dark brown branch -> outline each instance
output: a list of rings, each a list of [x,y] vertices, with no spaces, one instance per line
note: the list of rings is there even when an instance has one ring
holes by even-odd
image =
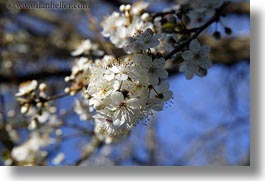
[[[54,78],[63,77],[71,74],[71,70],[53,70],[51,71],[43,71],[35,72],[23,75],[21,73],[21,75],[19,74],[11,76],[3,75],[0,74],[0,83],[17,83],[17,84],[25,81],[32,80],[37,79],[35,80],[44,79]]]

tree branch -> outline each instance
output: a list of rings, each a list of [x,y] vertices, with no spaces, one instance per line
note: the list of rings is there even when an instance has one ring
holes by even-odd
[[[250,41],[249,37],[237,38],[224,38],[220,40],[216,41],[212,36],[200,36],[199,40],[210,47],[211,47],[210,58],[214,63],[221,64],[233,64],[239,61],[245,60],[249,60],[250,56]],[[43,71],[35,72],[23,75],[17,74],[12,76],[4,75],[0,74],[0,84],[7,83],[20,83],[26,81],[35,79],[37,80],[41,80],[53,78],[59,78],[67,76],[71,74],[71,70],[69,69],[67,70],[57,70]],[[167,70],[171,73],[177,73],[177,65],[170,61],[167,61]]]

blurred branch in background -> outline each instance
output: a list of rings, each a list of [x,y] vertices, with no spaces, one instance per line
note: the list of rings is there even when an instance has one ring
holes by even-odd
[[[202,42],[211,47],[211,51],[210,56],[213,63],[222,64],[232,64],[236,63],[240,61],[250,60],[250,51],[249,47],[250,45],[250,41],[249,37],[225,38],[217,41],[211,36],[205,36],[201,38]],[[21,75],[17,74],[11,75],[10,76],[0,73],[0,83],[8,83],[12,82],[16,83],[20,83],[24,81],[35,79],[37,80],[53,78],[58,77],[64,77],[71,74],[71,69],[60,70],[62,69],[51,69],[49,70],[41,70],[37,72],[33,72],[26,74]],[[172,75],[177,73],[177,67],[178,65],[171,61],[167,61],[167,68],[168,72]],[[70,51],[65,56],[69,55],[68,59],[71,58]]]

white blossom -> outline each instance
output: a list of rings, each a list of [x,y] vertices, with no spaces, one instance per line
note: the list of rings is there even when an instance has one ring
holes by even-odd
[[[83,42],[78,46],[76,50],[71,53],[72,56],[78,56],[82,54],[89,55],[89,54],[97,56],[101,56],[105,53],[103,51],[99,49],[99,45],[95,43],[92,43],[90,39],[86,39],[88,40],[81,41]]]
[[[153,48],[159,45],[160,41],[158,40],[161,36],[161,34],[156,34],[154,35],[153,31],[149,28],[142,33],[132,38],[130,37],[127,42],[125,48],[126,51],[134,53],[138,53],[145,50],[152,48]]]
[[[145,55],[137,54],[139,55],[134,55],[134,62],[142,68],[145,73],[146,71],[147,77],[143,77],[143,78],[147,78],[148,83],[153,85],[157,85],[159,81],[159,79],[165,79],[168,77],[168,73],[165,69],[165,59],[161,57],[162,58],[157,58],[153,59],[149,56]],[[142,73],[141,71],[140,74]]]
[[[49,140],[46,134],[42,135],[41,134],[37,132],[33,132],[28,140],[22,144],[16,147],[14,147],[11,153],[12,158],[19,162],[23,162],[23,164],[33,164],[34,162],[35,161],[39,159],[44,156],[43,155],[41,149],[43,147],[47,145]]]
[[[191,42],[189,46],[189,50],[187,50],[182,53],[182,57],[184,60],[185,61],[181,64],[180,69],[181,72],[185,72],[185,75],[187,79],[191,79],[194,75],[195,74],[199,76],[205,76],[205,74],[208,68],[210,68],[212,64],[208,57],[209,53],[209,48],[205,45],[201,46],[199,42],[196,39],[192,41]]]

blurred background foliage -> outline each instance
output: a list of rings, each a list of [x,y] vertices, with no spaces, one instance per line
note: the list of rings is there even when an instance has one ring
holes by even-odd
[[[195,78],[189,81],[185,79],[184,75],[177,72],[173,61],[167,61],[167,68],[170,73],[170,87],[174,94],[173,103],[168,105],[163,112],[155,114],[153,120],[146,123],[139,124],[128,138],[117,144],[105,145],[89,157],[78,164],[87,165],[219,165],[250,165],[249,151],[250,147],[250,52],[249,48],[250,20],[249,1],[236,0],[226,10],[228,15],[221,21],[233,30],[232,35],[228,36],[222,33],[222,39],[217,41],[211,36],[216,28],[215,23],[206,31],[200,40],[212,47],[210,56],[214,64],[205,78]],[[71,74],[71,67],[74,59],[70,53],[85,39],[98,40],[101,31],[100,22],[104,16],[110,15],[113,11],[118,10],[119,5],[134,2],[125,0],[121,1],[94,0],[88,1],[90,8],[70,10],[64,9],[39,9],[9,10],[4,6],[7,1],[3,0],[0,4],[0,101],[0,165],[4,165],[5,155],[11,150],[13,146],[19,144],[28,139],[27,118],[20,113],[20,108],[14,96],[21,82],[34,79],[47,83],[49,95],[62,93],[67,84],[64,81],[64,77]],[[77,165],[77,161],[82,157],[82,150],[91,140],[91,136],[85,130],[92,130],[93,126],[90,122],[80,121],[79,116],[73,112],[73,104],[78,95],[74,97],[65,97],[54,102],[57,107],[56,113],[59,120],[64,123],[60,128],[62,132],[62,140],[57,144],[44,149],[49,152],[43,164],[54,165],[53,161],[58,153],[63,153],[65,158],[61,165]],[[159,12],[174,5],[176,1],[166,0],[160,1],[150,1],[149,12]],[[4,124],[10,124],[19,136],[16,143],[7,138],[9,133]],[[223,28],[219,25],[218,30],[222,32]],[[99,46],[103,46],[101,41]]]

